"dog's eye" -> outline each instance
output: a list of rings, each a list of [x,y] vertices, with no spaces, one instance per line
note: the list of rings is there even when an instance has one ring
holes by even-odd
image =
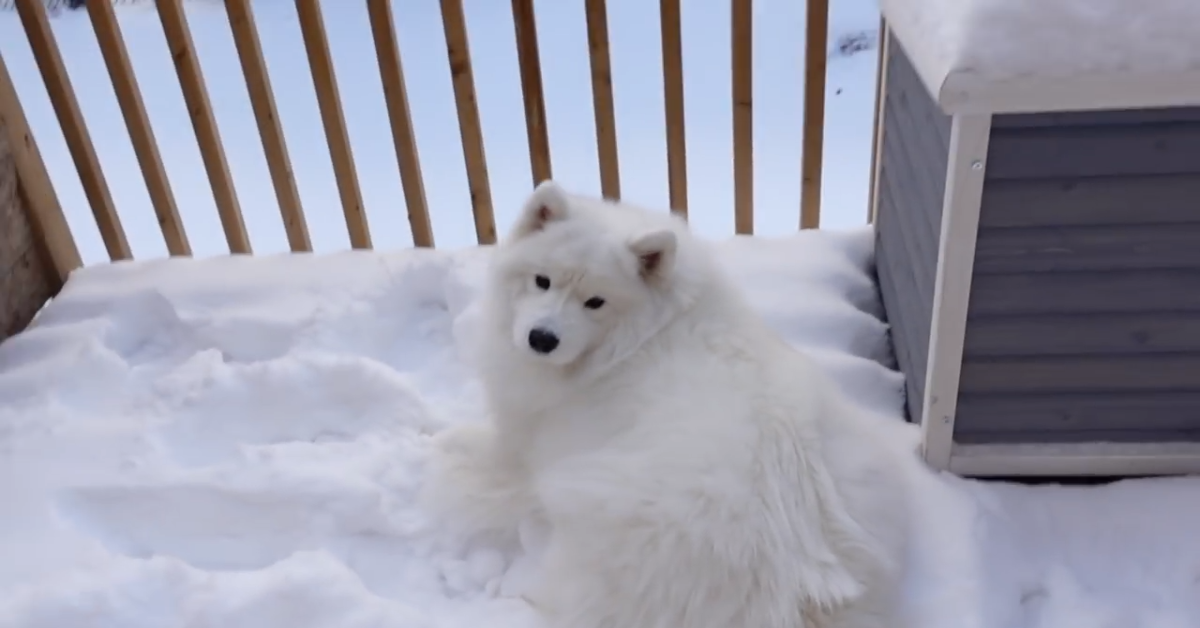
[[[535,275],[535,283],[538,288],[542,290],[548,290],[551,284],[550,279],[544,275]]]
[[[584,306],[589,309],[598,309],[605,304],[605,300],[600,297],[592,297],[584,302]]]

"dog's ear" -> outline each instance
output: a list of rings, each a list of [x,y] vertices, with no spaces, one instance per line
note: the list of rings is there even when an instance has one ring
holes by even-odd
[[[677,247],[677,238],[675,233],[667,229],[662,229],[641,235],[630,242],[629,248],[639,260],[639,269],[641,276],[647,279],[658,278],[665,276],[669,273],[674,264]]]
[[[514,239],[522,238],[545,228],[551,222],[564,219],[567,215],[569,210],[569,201],[565,190],[552,180],[548,179],[537,185],[526,201],[511,236]]]

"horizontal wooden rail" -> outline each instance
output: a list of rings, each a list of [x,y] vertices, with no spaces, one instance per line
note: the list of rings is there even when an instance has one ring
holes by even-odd
[[[7,0],[16,8],[110,260],[131,258],[132,252],[54,35],[44,0]],[[112,3],[88,1],[85,6],[169,254],[190,256],[192,249],[149,116]],[[290,251],[311,252],[312,241],[255,20],[252,0],[224,0],[231,31]],[[159,16],[230,253],[252,253],[252,248],[187,19],[184,0],[156,0]],[[369,250],[373,242],[319,0],[295,0],[299,25],[351,247]],[[413,244],[433,248],[435,241],[391,0],[366,0],[372,38]],[[463,0],[439,0],[447,59],[477,242],[488,245],[496,241],[495,217]],[[63,276],[81,263],[58,200],[6,69],[0,58],[0,122],[12,139],[22,188],[57,271]],[[753,0],[730,0],[734,228],[737,234],[754,233]],[[819,227],[828,32],[828,0],[807,0],[800,228]],[[681,0],[659,0],[668,202],[671,210],[687,219],[689,208]],[[583,0],[601,195],[614,200],[622,197],[607,1]],[[532,185],[554,177],[534,0],[510,0]],[[881,73],[877,93],[885,89]]]

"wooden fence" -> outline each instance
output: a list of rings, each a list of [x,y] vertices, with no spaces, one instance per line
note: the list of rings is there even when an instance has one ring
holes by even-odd
[[[133,256],[49,22],[44,0],[13,0],[110,259],[126,260]],[[190,256],[191,248],[110,0],[86,0],[85,4],[169,253],[174,256]],[[246,254],[253,252],[183,7],[183,0],[157,0],[156,5],[230,252]],[[228,18],[290,248],[295,252],[311,251],[311,242],[249,0],[225,0]],[[369,250],[372,241],[318,0],[294,0],[351,246]],[[432,248],[434,242],[390,0],[366,0],[374,44],[414,245]],[[7,128],[20,182],[36,230],[60,278],[81,264],[79,255],[8,72],[0,56],[0,128]],[[481,245],[496,242],[496,229],[462,0],[439,0],[477,239]],[[815,228],[819,225],[829,0],[807,0],[800,228]],[[752,0],[731,0],[734,205],[736,233],[749,235],[753,228]],[[660,0],[669,200],[672,210],[686,217],[688,211],[680,0]],[[584,0],[602,195],[616,199],[621,195],[605,0]],[[511,0],[533,183],[552,177],[533,0]]]

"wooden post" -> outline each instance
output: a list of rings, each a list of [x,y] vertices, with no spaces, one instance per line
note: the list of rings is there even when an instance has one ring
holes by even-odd
[[[496,242],[495,222],[474,83],[462,0],[440,0],[449,62],[471,197],[478,244],[491,244]]]
[[[390,0],[368,0],[368,9],[393,139],[414,245],[420,247],[434,247],[434,238],[415,138],[398,42],[393,24]]]
[[[671,210],[686,218],[688,213],[684,95],[682,68],[682,49],[680,0],[660,0],[662,49],[668,161],[669,199]]]
[[[251,254],[252,250],[214,116],[182,5],[182,0],[158,0],[156,5],[190,117],[201,155],[210,183],[230,252],[237,254]]]
[[[807,0],[804,95],[801,210],[800,229],[819,228],[823,163],[823,150],[827,61],[829,0]]]
[[[226,8],[231,30],[243,73],[280,212],[291,252],[310,252],[312,248],[309,232],[287,149],[249,0],[226,0]]]
[[[17,0],[16,6],[55,112],[103,241],[111,260],[126,260],[133,256],[80,108],[46,15],[45,8],[41,0]]]
[[[753,124],[752,55],[752,0],[732,0],[732,65],[733,169],[735,212],[735,233],[742,235],[752,234],[754,230]]]
[[[620,199],[620,179],[613,97],[611,66],[609,51],[606,5],[604,0],[585,0],[592,91],[602,196],[606,198]]]

